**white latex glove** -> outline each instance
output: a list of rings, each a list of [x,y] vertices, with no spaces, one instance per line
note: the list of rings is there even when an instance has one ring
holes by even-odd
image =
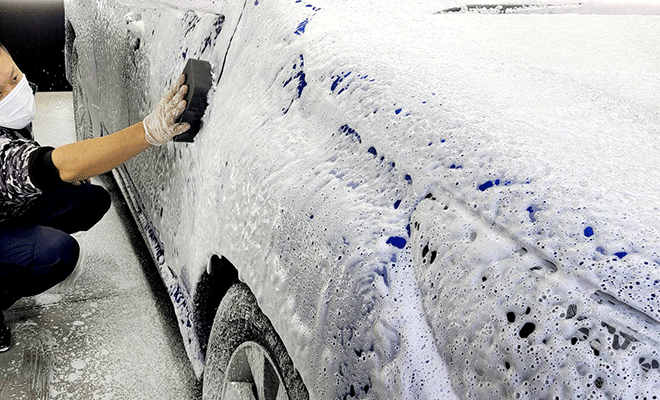
[[[145,131],[145,138],[151,145],[158,146],[170,141],[173,137],[190,129],[189,123],[175,123],[175,120],[182,114],[187,102],[183,99],[188,89],[183,83],[186,76],[182,74],[174,85],[159,102],[148,116],[144,118],[143,123]]]

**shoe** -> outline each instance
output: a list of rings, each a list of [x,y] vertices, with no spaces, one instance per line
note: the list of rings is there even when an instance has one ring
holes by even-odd
[[[0,322],[0,353],[5,352],[10,349],[11,345],[11,332],[8,326],[5,325],[4,322]]]

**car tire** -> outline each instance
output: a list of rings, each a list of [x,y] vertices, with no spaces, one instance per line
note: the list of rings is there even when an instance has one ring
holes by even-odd
[[[239,282],[231,286],[218,307],[210,335],[207,351],[203,385],[203,400],[241,400],[245,399],[268,400],[309,400],[309,394],[284,345],[271,323],[259,308],[256,299],[247,285]]]

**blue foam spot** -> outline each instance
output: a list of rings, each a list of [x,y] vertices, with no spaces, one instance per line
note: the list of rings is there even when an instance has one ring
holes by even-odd
[[[531,222],[535,222],[536,220],[535,216],[534,215],[535,209],[534,211],[533,206],[531,206],[527,208],[528,214],[529,212],[529,217]]]
[[[302,35],[305,31],[306,26],[309,21],[310,20],[306,19],[298,25],[297,29],[294,33],[298,35]]]
[[[411,228],[409,223],[406,227],[408,237],[412,236],[411,235]]]
[[[303,90],[307,84],[305,77],[306,76],[304,72],[302,71],[300,71],[297,76],[299,78],[298,91],[298,98],[300,98],[302,94]]]
[[[340,132],[342,132],[346,134],[346,136],[354,136],[361,144],[361,138],[360,136],[355,130],[351,128],[347,125],[344,125],[340,127]]]
[[[368,154],[369,153],[374,155],[375,158],[377,156],[377,152],[375,148],[374,147],[370,147],[368,150]]]
[[[310,215],[310,219],[313,219],[314,217],[314,215]]]
[[[494,186],[493,182],[492,181],[488,181],[478,187],[480,191],[484,191],[493,186]]]
[[[500,180],[498,178],[494,183],[495,185],[499,185],[500,184]]]
[[[393,236],[389,238],[388,239],[386,243],[391,245],[400,249],[404,248],[407,242],[405,238],[399,237],[397,236]]]
[[[618,257],[620,259],[621,259],[627,255],[627,252],[624,251],[615,253],[613,254]]]
[[[443,139],[442,138],[441,143],[445,143],[446,141],[447,140]]]
[[[405,180],[409,182],[410,183],[412,183],[412,179],[410,175],[406,174],[405,176]]]
[[[207,37],[206,37],[204,41],[204,45],[201,51],[203,53],[212,43],[211,37],[209,36]]]
[[[395,110],[395,113],[398,115],[402,110],[403,109],[399,109]]]
[[[389,286],[388,275],[387,270],[385,266],[384,267],[383,265],[382,270],[376,269],[374,271],[383,278],[384,282],[386,286]]]
[[[331,90],[334,91],[338,85],[342,80],[342,78],[341,77],[337,77],[337,79],[333,82],[331,86]]]
[[[394,204],[394,208],[397,209],[399,208],[401,201],[402,200],[397,200]]]
[[[594,235],[594,232],[592,227],[588,227],[584,229],[584,234],[586,237],[590,237]]]

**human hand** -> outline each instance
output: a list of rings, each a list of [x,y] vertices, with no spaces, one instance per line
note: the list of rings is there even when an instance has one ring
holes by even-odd
[[[158,146],[170,141],[173,137],[190,129],[190,124],[186,123],[175,123],[176,119],[181,115],[185,108],[187,102],[183,99],[189,88],[184,84],[185,79],[185,75],[181,74],[175,85],[171,88],[159,102],[148,116],[143,121],[146,140],[152,145]]]

